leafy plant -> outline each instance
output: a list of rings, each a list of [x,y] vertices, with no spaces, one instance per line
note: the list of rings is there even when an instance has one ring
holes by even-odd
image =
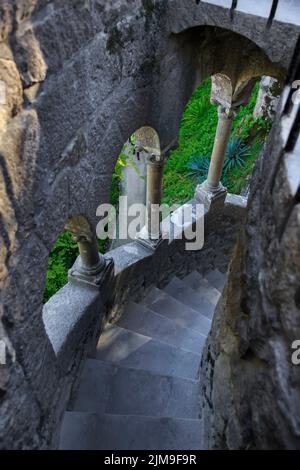
[[[70,269],[78,255],[78,247],[76,242],[72,238],[71,234],[68,232],[63,232],[58,238],[54,247],[49,256],[48,265],[48,269],[46,277],[46,282],[44,294],[44,303],[62,287],[67,283],[68,271]]]
[[[210,103],[211,81],[206,79],[202,84],[195,92],[189,102],[183,115],[179,135],[179,147],[171,152],[164,166],[164,176],[163,203],[172,205],[176,203],[182,204],[192,198],[195,190],[195,178],[188,176],[189,170],[187,166],[192,156],[203,156],[211,154],[214,141],[214,137],[217,125],[218,116],[216,107]]]
[[[197,155],[202,156],[211,155],[214,141],[218,118],[216,105],[210,104],[211,80],[209,79],[202,83],[192,96],[183,115],[179,136],[179,145],[177,149],[171,152],[165,164],[164,179],[163,202],[169,204],[177,203],[182,204],[193,197],[195,189],[195,181],[199,182],[193,168],[189,168],[191,157]],[[234,120],[232,132],[236,139],[240,139],[248,150],[241,156],[242,162],[235,167],[232,159],[228,158],[228,171],[223,171],[221,182],[227,187],[229,191],[238,194],[244,186],[248,176],[252,173],[253,164],[259,152],[269,133],[272,123],[269,118],[254,118],[253,114],[259,90],[259,81],[258,79],[247,106],[241,106]]]
[[[254,141],[249,150],[249,156],[246,158],[244,166],[242,168],[236,167],[226,174],[227,182],[223,184],[227,187],[230,192],[235,194],[239,194],[245,186],[246,179],[252,174],[254,164],[257,158],[257,155],[261,152],[262,148],[262,143],[258,139]]]
[[[198,179],[196,180],[200,183],[202,183],[207,177],[207,175],[209,170],[210,162],[210,158],[207,156],[192,156],[187,165],[187,167],[190,171],[189,170],[188,176],[191,176]]]
[[[223,171],[226,173],[233,169],[233,168],[240,167],[244,166],[246,157],[249,156],[249,146],[245,145],[241,139],[234,137],[229,141],[227,148],[224,162]]]

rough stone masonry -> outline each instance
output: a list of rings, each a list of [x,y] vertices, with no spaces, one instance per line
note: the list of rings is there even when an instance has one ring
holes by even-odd
[[[251,449],[300,449],[300,367],[292,361],[293,345],[300,337],[300,166],[299,110],[297,116],[295,110],[299,109],[292,84],[299,75],[299,52],[298,48],[272,132],[269,142],[257,164],[253,175],[246,223],[240,232],[234,255],[229,268],[227,284],[216,313],[212,330],[202,359],[201,376],[203,383],[202,410],[205,444],[207,448]]]

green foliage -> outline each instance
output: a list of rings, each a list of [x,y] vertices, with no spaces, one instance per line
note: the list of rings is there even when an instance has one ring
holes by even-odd
[[[188,176],[193,176],[191,177],[197,178],[197,183],[202,183],[207,177],[207,175],[209,170],[210,162],[210,158],[207,156],[193,156],[189,161],[187,165],[187,167],[190,171],[189,170]]]
[[[194,93],[184,113],[179,134],[179,145],[177,149],[172,151],[165,165],[163,198],[163,202],[171,205],[174,203],[183,203],[192,198],[195,188],[195,180],[188,176],[187,164],[192,156],[203,155],[210,155],[212,150],[217,123],[218,116],[216,107],[210,104],[210,94],[211,84],[210,80],[206,80]]]
[[[179,145],[177,149],[172,151],[165,165],[163,202],[169,204],[177,203],[182,204],[193,197],[196,185],[199,181],[198,176],[195,172],[192,176],[190,165],[194,165],[193,158],[199,159],[200,170],[200,182],[203,179],[200,160],[211,154],[218,120],[217,107],[210,103],[211,82],[209,78],[196,90],[187,106],[182,119],[179,137]],[[247,177],[251,174],[254,162],[271,129],[272,121],[268,118],[254,118],[253,114],[259,89],[259,80],[255,86],[247,106],[241,107],[233,123],[232,137],[238,140],[245,152],[239,153],[237,157],[227,158],[225,165],[229,169],[222,176],[222,182],[230,192],[239,193],[245,184]]]
[[[237,167],[241,168],[245,163],[245,159],[249,154],[249,146],[245,145],[241,139],[234,137],[229,141],[227,148],[224,163],[223,172],[228,173],[233,169]]]
[[[234,194],[239,194],[244,187],[246,180],[252,173],[254,164],[257,157],[260,152],[261,152],[263,144],[258,140],[254,141],[249,150],[249,154],[247,157],[243,166],[234,168],[230,171],[230,175],[225,182],[223,180],[223,184],[228,188],[228,191]]]
[[[79,253],[78,247],[77,243],[73,240],[71,233],[64,231],[58,238],[52,251],[49,256],[48,265],[48,269],[46,277],[46,282],[43,300],[45,303],[60,289],[68,282],[68,271],[74,263]],[[107,246],[107,240],[98,240],[98,248],[101,253],[105,253]]]
[[[257,81],[247,106],[242,106],[233,124],[233,134],[237,136],[243,140],[247,142],[259,139],[262,141],[265,140],[271,129],[272,124],[272,120],[266,117],[254,118],[253,114],[256,103],[259,90],[259,81]]]
[[[54,247],[49,256],[47,276],[46,277],[46,284],[44,294],[44,303],[62,287],[67,283],[68,270],[70,269],[78,255],[78,250],[77,243],[73,241],[71,234],[68,232],[63,232],[58,238]]]

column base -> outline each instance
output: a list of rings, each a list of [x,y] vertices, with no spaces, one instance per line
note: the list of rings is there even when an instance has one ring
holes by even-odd
[[[227,190],[220,182],[218,188],[212,188],[206,180],[205,182],[197,186],[195,194],[195,198],[198,202],[203,203],[206,208],[219,207],[223,207],[224,205],[227,193]]]
[[[80,256],[79,256],[72,267],[68,272],[68,278],[69,282],[74,283],[78,283],[87,285],[94,288],[99,289],[104,280],[113,267],[113,260],[109,258],[109,259],[106,258],[104,262],[100,262],[99,265],[94,268],[89,269],[82,266]]]

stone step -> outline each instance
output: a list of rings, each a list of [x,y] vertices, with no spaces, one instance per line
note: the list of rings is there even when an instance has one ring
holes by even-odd
[[[94,413],[76,412],[66,412],[64,418],[61,433],[60,450],[201,450],[202,432],[201,420],[197,420],[173,418],[161,418],[127,415],[123,416],[119,415],[98,415]]]
[[[226,279],[226,275],[222,273],[218,270],[214,270],[208,272],[203,275],[206,280],[213,286],[221,292],[223,291],[224,286]]]
[[[122,327],[155,339],[172,346],[177,347],[193,352],[200,355],[206,342],[206,336],[200,334],[190,329],[184,328],[179,325],[174,321],[151,310],[140,304],[130,302],[125,309],[122,317],[117,324]]]
[[[163,290],[171,296],[182,303],[190,307],[201,314],[210,319],[213,317],[215,306],[211,303],[202,295],[198,293],[193,289],[187,286],[183,281],[176,277],[174,277],[171,281]]]
[[[155,287],[154,286],[142,302],[146,306],[150,309],[174,321],[182,327],[194,330],[202,335],[207,336],[211,327],[211,321],[207,317],[203,315],[177,300],[165,292]]]
[[[120,327],[116,325],[108,324],[100,337],[97,347],[96,358],[107,362],[132,368],[148,370],[158,374],[182,377],[196,379],[197,377],[201,356],[186,350],[179,348],[175,348],[159,341],[151,338]]]
[[[77,396],[73,409],[75,411],[95,412],[99,414],[130,415],[138,415],[158,417],[162,416],[182,418],[197,419],[199,411],[199,382],[194,380],[154,374],[148,371],[132,369],[116,366],[89,358],[86,363],[82,374]]]
[[[194,271],[191,273],[182,280],[187,286],[193,289],[202,296],[209,302],[213,305],[216,306],[221,295],[220,291],[214,287],[197,271]]]

